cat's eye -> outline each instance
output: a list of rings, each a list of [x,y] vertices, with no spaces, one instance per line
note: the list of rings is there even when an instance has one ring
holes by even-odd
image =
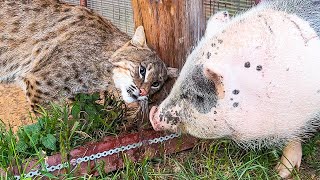
[[[158,82],[153,82],[152,85],[153,88],[158,88],[160,85],[160,83]]]
[[[139,68],[139,72],[142,77],[141,78],[143,77],[143,79],[146,73],[146,68],[144,66],[140,66]]]

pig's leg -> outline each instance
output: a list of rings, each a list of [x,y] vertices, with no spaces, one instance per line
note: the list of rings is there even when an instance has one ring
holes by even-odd
[[[283,151],[283,154],[281,158],[281,162],[277,165],[276,169],[281,178],[288,178],[295,167],[298,168],[300,167],[302,155],[302,151],[301,142],[299,141],[290,141],[286,146]]]

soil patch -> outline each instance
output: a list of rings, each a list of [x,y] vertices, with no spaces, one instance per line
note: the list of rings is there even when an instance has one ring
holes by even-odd
[[[23,90],[18,87],[14,85],[0,85],[0,119],[7,125],[12,127],[15,132],[20,126],[30,124],[32,123],[32,119],[30,117],[30,113],[31,111],[30,106],[24,93]]]

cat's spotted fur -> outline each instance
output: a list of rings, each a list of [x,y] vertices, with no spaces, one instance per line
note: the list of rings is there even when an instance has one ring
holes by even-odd
[[[69,5],[52,0],[40,0],[26,1],[6,0],[0,2],[0,83],[15,83],[24,89],[33,107],[37,104],[44,104],[50,101],[56,101],[67,98],[72,98],[75,94],[102,91],[115,87],[121,90],[121,95],[126,102],[132,102],[142,99],[158,90],[170,74],[166,66],[146,44],[143,27],[137,28],[135,35],[131,40],[127,35],[119,30],[109,22],[87,8]]]

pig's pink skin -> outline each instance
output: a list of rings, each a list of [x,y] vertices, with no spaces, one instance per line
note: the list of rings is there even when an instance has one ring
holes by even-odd
[[[251,28],[258,31],[253,32],[243,33],[239,36],[231,36],[227,33],[216,36],[225,42],[221,44],[220,49],[226,52],[230,49],[237,50],[226,55],[219,53],[213,57],[214,61],[207,60],[203,61],[204,67],[223,76],[223,82],[226,96],[219,101],[219,106],[213,110],[219,112],[214,116],[218,119],[225,118],[230,127],[237,133],[232,135],[242,139],[253,139],[257,137],[261,137],[274,136],[286,138],[297,131],[305,125],[307,121],[315,117],[315,114],[320,112],[320,96],[319,92],[320,86],[320,52],[320,43],[319,38],[316,33],[309,27],[308,23],[293,15],[285,15],[279,12],[267,11],[260,14],[266,18],[271,29],[265,28],[262,32],[257,30],[264,22],[252,24]],[[228,29],[233,35],[232,31],[247,32],[247,28],[245,24],[238,24],[236,29],[232,28]],[[257,22],[259,17],[254,17],[245,21]],[[250,68],[244,68],[245,62],[250,62]],[[232,93],[235,89],[240,91],[237,96]],[[237,108],[233,108],[233,103],[238,103]],[[262,67],[261,71],[256,70],[258,66]],[[300,29],[296,28],[296,24],[299,24]],[[282,37],[276,40],[272,37]],[[274,16],[267,16],[272,13]],[[203,49],[208,49],[208,46]]]
[[[149,118],[150,116],[150,123],[151,121],[152,126],[155,131],[158,131],[162,130],[161,123],[160,125],[160,121],[159,119],[152,121],[151,120],[152,119],[159,117],[159,111],[157,112],[157,107],[155,106],[153,106],[150,111]],[[156,111],[157,113],[155,113]]]
[[[157,110],[151,113],[150,121],[162,129],[171,129],[171,126],[167,124],[168,116],[165,116],[167,112],[174,112],[179,109],[180,120],[174,128],[182,126],[185,131],[195,136],[203,138],[210,138],[229,137],[238,141],[246,141],[271,138],[280,139],[293,139],[303,135],[302,129],[314,129],[308,122],[320,112],[320,40],[317,34],[308,23],[295,15],[269,9],[262,10],[258,9],[230,22],[223,30],[210,39],[204,39],[190,56],[177,81],[166,100],[160,104]],[[225,93],[223,98],[217,100],[216,105],[207,113],[200,113],[186,100],[179,98],[180,85],[188,75],[188,70],[197,65],[203,65],[203,71],[207,69],[221,76]],[[250,67],[245,67],[246,62],[250,62]],[[212,53],[210,57],[205,56],[208,52]],[[235,96],[234,90],[240,90]],[[213,47],[213,42],[219,46]],[[318,120],[315,125],[319,125]]]

